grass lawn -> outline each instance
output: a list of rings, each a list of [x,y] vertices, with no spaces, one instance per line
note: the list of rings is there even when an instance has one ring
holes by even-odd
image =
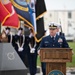
[[[69,42],[69,45],[71,49],[72,47],[74,54],[72,56],[72,62],[68,63],[67,62],[67,67],[75,67],[75,42]]]
[[[71,49],[72,47],[74,54],[73,56],[72,54],[72,62],[68,63],[70,62],[67,63],[67,67],[75,67],[75,42],[69,42],[69,45]],[[40,63],[40,57],[38,55],[37,64],[38,66],[42,65]]]

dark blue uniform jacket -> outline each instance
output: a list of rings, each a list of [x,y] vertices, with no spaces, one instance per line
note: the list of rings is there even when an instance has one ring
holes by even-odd
[[[53,41],[50,35],[45,37],[44,37],[41,42],[40,47],[45,48],[69,48],[69,46],[64,36],[60,36],[56,35],[56,36]]]

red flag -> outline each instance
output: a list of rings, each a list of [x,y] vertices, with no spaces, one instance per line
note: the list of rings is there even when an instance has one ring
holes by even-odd
[[[2,3],[1,1],[0,4],[0,21],[3,25],[6,20],[10,15],[9,11],[8,11]]]
[[[7,19],[4,23],[3,26],[7,26],[17,28],[19,27],[19,19],[17,14],[14,9],[14,8],[11,3],[10,1],[6,4],[3,5],[7,8],[6,9],[10,12],[10,17],[8,18]]]

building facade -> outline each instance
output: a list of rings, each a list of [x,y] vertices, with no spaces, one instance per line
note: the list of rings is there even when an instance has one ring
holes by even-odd
[[[66,34],[64,35],[68,35],[75,36],[75,10],[52,10],[48,11],[44,16],[44,21],[46,31],[48,28],[48,24],[51,22],[55,22],[56,23],[61,24],[62,27],[62,31]]]

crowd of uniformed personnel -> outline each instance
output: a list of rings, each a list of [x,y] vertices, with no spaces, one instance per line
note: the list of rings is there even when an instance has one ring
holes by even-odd
[[[24,30],[22,27],[19,28],[17,32],[17,34],[13,35],[11,33],[11,28],[10,27],[6,27],[5,30],[3,30],[2,34],[0,36],[0,42],[3,43],[1,42],[6,42],[11,43],[14,48],[23,62],[24,63],[27,68],[28,66],[31,75],[35,75],[37,70],[37,65],[36,67],[37,63],[37,49],[36,42],[35,42],[33,30],[30,28],[29,30],[30,34],[29,35],[25,35]]]
[[[10,31],[11,33],[11,28],[7,27],[6,28],[3,35],[3,32],[0,38],[0,42],[3,42],[3,39],[4,37],[7,38],[7,42],[12,44],[12,45],[16,51],[23,62],[29,69],[30,73],[30,75],[35,75],[37,70],[37,55],[40,55],[40,48],[43,48],[41,47],[46,48],[69,48],[69,46],[65,38],[65,37],[64,33],[60,32],[60,25],[58,25],[54,23],[50,23],[49,26],[49,31],[50,29],[49,33],[51,33],[47,36],[44,36],[40,43],[39,44],[37,43],[36,42],[34,38],[34,34],[31,28],[30,30],[29,28],[30,32],[30,33],[27,37],[24,33],[24,31],[22,27],[19,28],[17,34],[13,35],[11,35]],[[46,63],[42,62],[44,63],[41,63],[41,67],[43,75],[46,75]],[[46,31],[45,32],[46,34]]]

